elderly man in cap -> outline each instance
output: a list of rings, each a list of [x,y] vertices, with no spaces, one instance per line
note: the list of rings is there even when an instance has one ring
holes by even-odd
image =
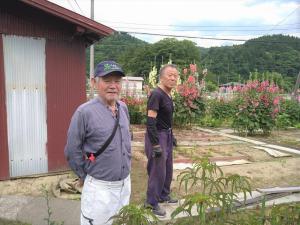
[[[130,172],[131,162],[131,147],[130,142],[131,138],[129,128],[129,116],[127,106],[122,102],[118,100],[121,89],[121,81],[124,73],[120,66],[114,61],[103,61],[97,65],[92,83],[98,90],[98,97],[91,100],[79,106],[73,115],[68,132],[67,141],[64,152],[70,166],[83,183],[83,188],[81,200],[81,225],[92,225],[112,224],[110,217],[118,213],[119,209],[124,206],[129,204],[129,200],[131,191]]]

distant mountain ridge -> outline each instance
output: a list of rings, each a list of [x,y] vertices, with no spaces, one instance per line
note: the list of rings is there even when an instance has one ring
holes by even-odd
[[[180,41],[173,39],[167,39],[151,44],[129,35],[125,33],[117,33],[102,40],[95,45],[95,63],[105,59],[112,59],[118,61],[124,68],[127,73],[146,77],[154,64],[159,68],[160,64],[167,62],[170,56],[174,63],[183,68],[193,62],[197,63],[200,69],[206,67],[211,75],[208,78],[215,82],[227,82],[248,79],[250,72],[256,71],[261,72],[275,72],[279,73],[293,83],[300,70],[300,39],[296,37],[283,35],[278,35],[264,36],[246,41],[244,44],[229,46],[205,48],[199,47],[194,43],[186,40]],[[87,50],[87,60],[89,57]]]
[[[296,37],[280,35],[274,35],[270,36],[264,36],[254,39],[252,39],[240,45],[220,47],[212,47],[205,53],[201,55],[201,63],[207,66],[213,73],[225,76],[229,75],[233,77],[239,74],[243,77],[253,71],[263,72],[267,71],[272,72],[276,72],[288,77],[295,78],[300,70],[300,39]]]

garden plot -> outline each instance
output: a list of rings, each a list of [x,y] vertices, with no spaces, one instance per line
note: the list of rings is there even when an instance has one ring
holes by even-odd
[[[273,160],[268,154],[262,151],[257,150],[250,146],[253,146],[246,143],[242,143],[232,144],[229,140],[229,144],[225,144],[206,146],[196,146],[192,147],[186,146],[179,146],[174,149],[175,162],[184,162],[185,159],[187,162],[191,162],[193,159],[207,157],[211,159],[211,161],[221,161],[227,160],[227,161],[243,159],[247,160],[251,162],[266,161]]]
[[[197,158],[207,157],[212,159],[212,161],[223,160],[231,160],[246,159],[252,162],[272,161],[275,159],[266,151],[261,150],[263,149],[258,149],[259,146],[244,141],[238,140],[215,133],[210,133],[206,132],[196,129],[175,129],[174,134],[178,142],[178,146],[174,150],[174,161],[183,163],[186,162],[190,162]],[[133,143],[133,148],[141,152],[136,155],[143,155],[143,147],[144,143],[145,127],[139,126],[134,128]],[[139,157],[142,159],[147,159],[144,157]]]
[[[176,179],[177,175],[187,166],[192,164],[193,159],[207,157],[212,161],[225,160],[229,161],[234,160],[245,160],[249,162],[241,165],[234,165],[220,166],[225,174],[237,174],[249,177],[251,181],[252,188],[264,188],[280,186],[300,186],[300,175],[298,171],[300,170],[300,155],[290,154],[290,157],[281,157],[277,158],[260,149],[254,148],[255,144],[242,141],[238,141],[234,139],[220,135],[216,133],[210,133],[202,131],[196,129],[192,130],[182,129],[175,129],[174,133],[177,139],[179,145],[174,150],[174,166],[179,163],[186,163],[186,166],[183,166],[178,170],[174,169],[173,183],[172,184],[173,192],[176,193],[180,196],[184,194],[182,190],[179,190],[179,183]],[[143,142],[144,138],[144,128],[140,126],[134,133],[134,141],[139,142],[141,145],[133,147],[133,157],[141,162],[145,169],[146,167],[146,158],[144,154]],[[144,181],[139,181],[145,186],[147,175]],[[262,138],[263,139],[258,140],[262,142],[266,140]],[[256,138],[252,138],[253,140],[257,140]]]
[[[282,146],[294,148],[300,150],[300,129],[292,128],[288,128],[290,129],[282,130],[275,130],[272,132],[270,136],[267,136],[257,135],[253,137],[246,137],[257,141],[262,141],[268,143],[276,144]],[[235,132],[231,129],[215,129],[218,131],[229,134],[233,134]]]
[[[223,160],[230,160],[243,159],[249,161],[250,163],[238,165],[230,165],[221,167],[224,173],[229,174],[237,174],[250,177],[253,190],[256,188],[266,188],[278,186],[300,186],[300,155],[291,154],[291,157],[285,157],[275,158],[262,150],[253,148],[253,143],[249,143],[242,141],[236,142],[237,140],[214,133],[210,133],[198,130],[180,129],[175,129],[174,132],[180,145],[174,151],[174,163],[178,162],[191,163],[194,158],[201,157],[207,157],[214,161]],[[131,202],[136,203],[143,203],[145,196],[147,184],[147,174],[146,170],[147,160],[144,153],[144,140],[145,126],[133,126],[133,140],[132,155],[133,155],[131,176],[132,182],[132,189]],[[70,171],[66,173],[47,175],[40,177],[23,178],[5,181],[0,181],[0,194],[15,194],[32,195],[37,196],[42,195],[41,186],[45,185],[50,191],[52,186],[57,184],[60,179],[75,177]],[[174,170],[174,173],[172,185],[173,193],[179,196],[184,195],[183,190],[179,190],[179,182],[176,181],[177,175],[183,170]],[[294,133],[288,130],[287,136],[292,138]],[[300,136],[294,136],[295,140],[300,137]],[[265,142],[264,138],[259,140]],[[284,131],[280,134],[284,136]]]

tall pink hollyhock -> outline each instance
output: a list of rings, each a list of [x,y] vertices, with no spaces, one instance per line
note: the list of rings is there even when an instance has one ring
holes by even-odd
[[[276,96],[273,101],[273,105],[276,106],[278,105],[280,101],[280,97],[278,96]]]
[[[269,91],[271,93],[275,93],[279,91],[279,87],[273,84],[274,85],[269,86],[268,92]]]
[[[262,81],[260,85],[260,87],[263,89],[261,90],[265,90],[269,85],[269,81],[267,80],[263,81]]]
[[[233,90],[233,92],[239,91],[238,90],[238,86],[234,86],[232,90]]]
[[[192,84],[195,84],[195,77],[193,76],[189,76],[188,78],[188,82]]]
[[[193,74],[197,71],[197,65],[195,64],[190,64],[190,69]]]

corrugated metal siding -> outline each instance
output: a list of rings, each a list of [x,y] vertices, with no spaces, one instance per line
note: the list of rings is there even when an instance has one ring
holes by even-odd
[[[66,143],[66,137],[71,117],[76,108],[82,103],[86,101],[85,90],[85,48],[83,42],[75,41],[71,42],[61,41],[54,41],[48,40],[46,44],[46,66],[47,100],[47,107],[48,149],[48,165],[49,171],[55,171],[61,169],[67,168],[67,166],[63,151]]]
[[[4,57],[5,84],[6,88],[7,121],[9,157],[10,163],[10,177],[43,173],[48,171],[46,148],[47,136],[46,113],[45,62],[45,39],[30,38],[17,36],[3,35]]]
[[[98,40],[113,33],[113,29],[98,23],[88,18],[61,7],[48,1],[34,0],[2,0],[0,3],[0,33],[11,34],[16,34],[24,36],[30,36],[45,37],[53,39],[54,38],[60,37],[59,39],[69,40],[74,39],[74,36],[80,36],[80,38],[85,38],[89,42]],[[77,32],[77,27],[79,27],[79,32]]]
[[[48,14],[31,7],[25,6],[23,2],[17,1],[5,1],[0,3],[0,33],[34,37],[44,37],[48,39],[52,39],[59,40],[63,39],[66,40],[73,40],[75,36],[76,29],[76,25],[73,26],[61,19]]]
[[[8,150],[7,129],[6,109],[5,102],[5,86],[4,69],[3,52],[3,48],[2,35],[0,35],[0,157],[1,161],[0,166],[0,180],[5,179],[9,177],[9,169]]]

